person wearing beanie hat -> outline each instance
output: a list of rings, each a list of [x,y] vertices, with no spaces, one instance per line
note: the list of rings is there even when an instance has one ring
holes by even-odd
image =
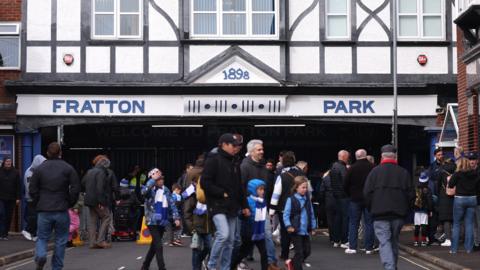
[[[414,223],[415,227],[414,234],[414,246],[418,246],[420,245],[423,247],[427,246],[427,229],[429,217],[432,215],[433,207],[433,199],[432,192],[428,184],[429,180],[429,176],[427,171],[423,171],[425,172],[421,172],[418,183],[416,189],[416,193],[414,212]],[[421,243],[419,241],[420,231],[421,233]]]

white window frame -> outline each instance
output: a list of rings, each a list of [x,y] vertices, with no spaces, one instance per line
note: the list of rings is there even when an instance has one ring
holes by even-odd
[[[325,36],[327,40],[351,40],[351,0],[345,0],[347,5],[347,8],[346,13],[328,13],[328,0],[326,0],[325,3]],[[332,16],[346,16],[347,18],[347,35],[345,36],[329,36],[328,31],[329,17],[331,17]]]
[[[99,40],[138,40],[142,39],[143,35],[143,0],[137,0],[139,3],[139,12],[120,12],[120,7],[119,0],[114,0],[114,12],[96,12],[95,0],[91,0],[92,2],[92,18],[91,35],[92,39]],[[121,15],[129,15],[127,14],[138,15],[139,17],[139,27],[138,32],[139,34],[135,36],[131,35],[120,35],[120,19]],[[96,15],[114,15],[114,31],[113,35],[95,35],[95,21]]]
[[[275,19],[275,35],[254,35],[252,25],[253,18],[253,14],[270,14],[273,12],[265,11],[252,11],[252,0],[246,0],[246,11],[223,11],[223,0],[216,0],[216,11],[194,11],[194,0],[190,0],[190,13],[191,17],[190,22],[190,35],[191,39],[253,39],[266,40],[264,39],[273,40],[279,38],[279,14],[280,16],[279,9],[280,0],[275,0],[275,9],[274,13]],[[242,35],[223,35],[223,14],[239,14],[241,13],[246,14],[246,34]],[[216,13],[216,34],[194,34],[194,14],[203,14],[209,14]]]
[[[19,50],[18,57],[18,66],[16,66],[0,67],[0,70],[20,70],[21,68],[21,45],[22,47],[21,38],[21,30],[20,32],[21,27],[21,23],[19,22],[0,22],[0,25],[16,26],[16,30],[13,32],[0,32],[0,37],[5,37],[3,36],[9,37],[13,37],[17,36],[19,41],[18,44],[19,45],[18,52]]]
[[[417,40],[440,41],[445,41],[446,37],[445,6],[445,0],[441,0],[441,13],[423,13],[423,0],[416,0],[417,4],[417,13],[400,13],[400,1],[397,1],[397,34],[399,40]],[[423,17],[434,16],[436,17],[440,15],[441,19],[441,36],[433,37],[424,36]],[[400,16],[417,16],[417,36],[400,36]]]

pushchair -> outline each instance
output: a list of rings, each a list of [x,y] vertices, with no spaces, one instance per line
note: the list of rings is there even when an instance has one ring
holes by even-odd
[[[114,208],[114,231],[112,234],[112,241],[135,241],[137,236],[136,237],[136,232],[134,228],[134,218],[133,207],[128,204],[123,204],[121,203]]]

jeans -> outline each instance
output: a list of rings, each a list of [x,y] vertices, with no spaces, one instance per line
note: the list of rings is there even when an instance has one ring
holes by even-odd
[[[399,239],[399,235],[402,227],[404,223],[404,219],[395,219],[393,220],[380,220],[374,221],[374,227],[375,233],[380,243],[380,255],[381,261],[385,270],[396,270],[397,268],[398,257],[399,251],[398,247]]]
[[[475,239],[475,245],[480,245],[480,205],[477,205],[475,211],[475,226],[476,226],[474,231]],[[478,198],[477,199],[478,201]]]
[[[272,236],[272,231],[271,222],[268,216],[265,222],[265,242],[268,260],[268,264],[272,264],[277,262],[275,251],[276,253],[276,251]]]
[[[224,214],[217,214],[213,216],[213,220],[216,230],[215,235],[215,239],[211,251],[208,266],[211,269],[217,269],[217,265],[220,260],[220,270],[229,270],[230,268],[233,247],[238,217],[229,217]]]
[[[241,231],[241,225],[242,221],[237,216],[236,221],[236,227],[234,235],[234,239],[232,251],[232,256],[231,261],[234,261],[239,251],[242,244]],[[253,253],[253,249],[252,247],[252,251]]]
[[[65,250],[68,239],[70,222],[68,211],[61,211],[59,212],[39,212],[37,217],[38,239],[36,243],[35,258],[35,262],[42,265],[47,261],[47,245],[53,230],[55,233],[55,247],[52,259],[52,270],[59,270],[63,268],[63,262],[65,254]]]
[[[148,228],[152,237],[152,241],[144,261],[143,265],[147,270],[155,256],[157,261],[157,266],[159,270],[166,270],[165,266],[163,254],[163,245],[162,241],[163,235],[165,231],[165,227],[161,226],[153,225],[149,225]]]
[[[365,246],[366,250],[373,250],[374,238],[373,221],[370,214],[363,204],[355,202],[350,202],[349,207],[349,235],[348,233],[349,247],[351,249],[357,249],[358,232],[360,224],[360,220],[363,213],[364,227],[364,236]]]
[[[473,231],[474,216],[475,210],[477,206],[477,200],[476,196],[454,196],[453,215],[453,224],[452,239],[451,252],[455,253],[458,249],[460,233],[460,226],[463,220],[465,228],[465,236],[464,247],[467,252],[471,252],[473,249],[474,240]]]
[[[342,199],[335,199],[336,211],[335,210],[334,225],[333,229],[334,231],[334,242],[341,243],[347,243],[348,241],[348,222],[349,216],[348,218],[349,200],[344,198]]]
[[[3,237],[8,237],[8,233],[9,231],[12,218],[13,211],[16,203],[15,200],[0,200],[0,238]]]
[[[201,270],[202,268],[202,264],[203,260],[207,257],[210,252],[211,248],[211,243],[212,239],[211,234],[198,234],[198,235],[202,240],[203,244],[203,248],[201,250],[199,249],[192,249],[192,269],[195,270]]]
[[[303,264],[303,263],[308,256],[310,256],[311,252],[311,246],[309,236],[301,235],[292,235],[292,241],[294,245],[294,252],[295,252],[292,262],[293,260],[293,265],[295,270],[302,270]]]

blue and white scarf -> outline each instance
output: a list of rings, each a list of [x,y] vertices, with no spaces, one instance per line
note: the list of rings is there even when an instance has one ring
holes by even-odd
[[[254,241],[262,240],[265,239],[265,224],[267,212],[267,208],[263,198],[255,197],[257,196],[250,195],[250,198],[255,201],[254,226],[253,224],[253,228],[252,239]]]
[[[198,216],[205,215],[207,212],[207,205],[205,204],[203,204],[199,202],[197,202],[196,207],[193,212],[193,214]]]
[[[188,187],[187,187],[183,193],[182,191],[182,195],[181,193],[183,199],[187,199],[188,198],[193,194],[195,193],[195,186],[193,183]]]
[[[168,222],[168,199],[166,195],[165,194],[165,189],[163,188],[157,188],[155,192],[154,202],[153,209],[154,207],[153,221],[158,225],[165,226]]]

